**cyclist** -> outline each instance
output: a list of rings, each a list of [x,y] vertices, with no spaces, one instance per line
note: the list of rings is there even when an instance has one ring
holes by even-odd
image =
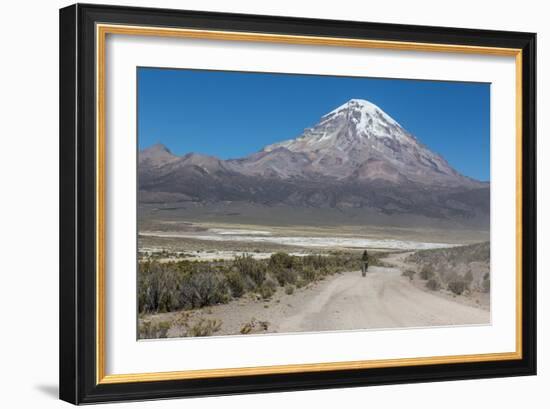
[[[365,249],[362,256],[362,276],[365,278],[368,267],[368,253],[366,249]]]

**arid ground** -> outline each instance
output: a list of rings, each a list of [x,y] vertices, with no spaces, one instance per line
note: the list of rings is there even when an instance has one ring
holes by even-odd
[[[479,294],[475,297],[430,291],[402,276],[403,260],[409,253],[399,253],[383,259],[392,267],[372,267],[364,278],[358,270],[337,274],[327,279],[307,286],[289,295],[281,289],[269,300],[248,297],[225,304],[205,308],[190,312],[177,312],[151,315],[146,318],[152,320],[177,322],[182,319],[192,321],[208,320],[219,321],[221,325],[214,335],[228,335],[244,333],[279,333],[409,327],[486,324],[490,323],[489,298]],[[176,323],[168,332],[168,337],[176,337],[184,335]]]
[[[321,331],[490,324],[489,269],[489,248],[485,232],[461,231],[454,235],[442,230],[380,229],[373,227],[285,227],[174,222],[150,223],[139,237],[140,264],[153,271],[154,267],[171,280],[183,280],[181,286],[195,286],[190,296],[207,291],[197,304],[152,304],[157,308],[141,308],[139,315],[140,338],[235,335]],[[255,268],[262,270],[262,281],[245,280],[240,290],[236,292],[231,282],[243,271]],[[364,278],[360,270],[362,250],[369,250],[370,266]],[[328,262],[330,267],[306,267],[307,262],[322,262]],[[227,296],[216,298],[208,292],[220,291],[228,286]],[[333,265],[334,257],[345,261],[347,268]],[[206,281],[184,281],[202,274]],[[151,284],[147,284],[144,294],[150,295]],[[283,266],[285,260],[300,267]],[[220,278],[217,282],[207,281],[213,276]],[[251,264],[235,264],[235,259]],[[146,268],[140,274],[150,274]]]

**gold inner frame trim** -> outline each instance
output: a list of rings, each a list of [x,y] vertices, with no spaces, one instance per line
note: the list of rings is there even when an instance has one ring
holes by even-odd
[[[221,377],[301,373],[357,369],[378,368],[510,360],[522,359],[522,140],[522,49],[446,44],[423,43],[327,37],[191,29],[107,24],[96,24],[96,210],[96,384],[104,384],[212,378]],[[287,365],[229,368],[164,372],[117,374],[105,374],[105,168],[105,44],[107,34],[236,41],[381,49],[408,51],[459,53],[507,56],[514,56],[516,68],[516,350],[512,352],[408,358]]]

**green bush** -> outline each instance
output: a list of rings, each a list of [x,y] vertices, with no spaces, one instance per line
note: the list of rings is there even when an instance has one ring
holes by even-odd
[[[220,303],[228,302],[230,294],[226,279],[222,274],[214,272],[199,272],[187,276],[183,282],[181,287],[180,300],[180,304],[185,307],[197,308]]]
[[[283,286],[289,283],[293,285],[296,281],[298,275],[295,270],[278,267],[276,267],[269,271],[276,279],[280,286]]]
[[[408,277],[410,281],[411,280],[412,281],[416,272],[412,270],[406,270],[402,272],[402,276]]]
[[[319,255],[310,255],[303,257],[302,261],[304,266],[306,266],[315,270],[319,270],[323,268],[334,266],[336,263],[336,261],[341,257],[337,256],[328,257]]]
[[[308,265],[304,267],[300,274],[304,281],[309,282],[314,281],[316,277],[316,272],[314,268]]]
[[[233,266],[243,275],[247,276],[253,281],[256,286],[261,286],[265,278],[266,274],[266,267],[265,263],[259,260],[255,260],[253,257],[246,255],[248,256],[236,257],[233,262]]]
[[[138,337],[140,339],[147,339],[166,338],[171,325],[169,322],[163,321],[146,321],[144,320],[139,322],[138,329],[139,332]]]
[[[240,332],[242,334],[258,333],[267,331],[269,328],[269,324],[271,324],[267,321],[260,321],[253,318],[248,322],[247,322],[241,327]]]
[[[431,278],[426,283],[426,287],[431,290],[434,291],[436,291],[440,289],[441,287],[441,285],[437,279]]]
[[[277,286],[277,284],[274,280],[269,277],[270,278],[267,278],[259,289],[260,296],[264,299],[269,299],[275,294]]]
[[[465,282],[461,280],[456,280],[458,281],[452,281],[448,283],[448,289],[452,292],[457,295],[460,295],[466,290],[467,286]]]
[[[140,312],[165,312],[177,308],[177,287],[173,284],[178,281],[176,275],[178,274],[164,265],[155,261],[151,261],[140,265],[138,280],[138,301],[140,308]]]
[[[216,319],[202,319],[202,318],[190,326],[187,331],[186,336],[191,337],[198,337],[209,336],[216,332],[221,328],[222,322]]]
[[[285,293],[288,295],[290,295],[294,293],[294,286],[291,284],[287,284],[285,287]]]
[[[265,298],[271,297],[279,286],[284,287],[291,285],[300,288],[310,282],[322,279],[326,276],[337,272],[357,270],[362,265],[358,254],[338,252],[327,256],[311,255],[300,257],[279,252],[274,254],[267,260],[257,260],[250,256],[237,257],[233,260],[200,261],[180,260],[161,262],[151,257],[139,262],[138,287],[138,308],[140,314],[146,314],[191,309],[226,302],[232,298],[239,298],[249,291],[257,292]]]
[[[232,296],[236,298],[240,297],[245,293],[246,289],[246,282],[243,276],[239,272],[235,271],[230,271],[226,276],[227,282]]]
[[[273,254],[272,254],[269,260],[269,268],[272,269],[280,268],[285,269],[292,269],[294,261],[294,257],[286,253],[282,252],[278,252]]]

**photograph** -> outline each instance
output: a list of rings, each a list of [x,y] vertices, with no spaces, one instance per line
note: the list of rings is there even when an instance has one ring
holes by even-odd
[[[59,38],[59,82],[39,72],[23,78],[60,89],[45,93],[49,100],[59,95],[58,113],[50,103],[42,103],[59,135],[57,157],[23,139],[25,148],[7,152],[24,152],[58,162],[58,191],[35,179],[43,174],[32,167],[15,203],[36,207],[36,187],[56,193],[51,205],[60,208],[56,219],[31,211],[17,219],[20,235],[7,235],[28,254],[30,247],[59,257],[50,264],[59,270],[58,289],[36,285],[44,300],[39,308],[51,306],[51,294],[59,294],[58,334],[48,337],[58,356],[59,399],[76,404],[254,394],[277,400],[275,392],[307,391],[411,384],[395,405],[424,399],[425,389],[418,383],[469,380],[489,383],[483,406],[493,406],[504,382],[489,379],[537,375],[537,185],[537,29],[544,26],[530,21],[523,9],[508,15],[522,24],[505,24],[487,11],[429,12],[431,21],[414,20],[417,4],[403,16],[376,14],[376,6],[343,8],[329,12],[307,6],[294,15],[287,9],[179,9],[74,3],[59,9],[58,25],[50,33]],[[21,221],[38,215],[41,221],[58,221],[59,240],[40,240],[40,246],[23,246]],[[45,120],[28,121],[15,124],[31,124],[43,141]],[[444,402],[460,384],[439,391],[433,402]],[[519,392],[511,386],[515,399],[533,395],[533,388]],[[388,406],[386,393],[373,402]],[[57,252],[42,249],[50,243],[60,246]],[[29,55],[43,57],[45,48]],[[480,26],[470,23],[481,15]]]
[[[239,336],[330,331],[355,331],[491,325],[490,217],[491,83],[359,77],[289,73],[228,71],[136,66],[137,108],[137,336],[139,340],[213,336]]]

